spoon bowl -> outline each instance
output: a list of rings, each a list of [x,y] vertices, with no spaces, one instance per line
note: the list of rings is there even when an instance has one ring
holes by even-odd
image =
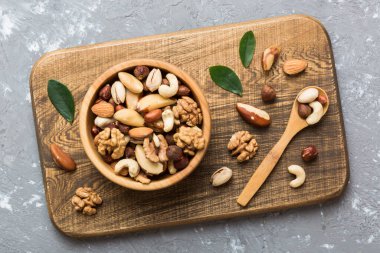
[[[241,206],[246,206],[265,181],[270,174],[281,157],[283,153],[287,146],[295,135],[303,129],[309,126],[306,120],[300,117],[298,113],[298,108],[299,104],[298,99],[299,95],[305,90],[310,88],[314,88],[318,90],[318,94],[322,95],[326,98],[326,102],[323,106],[323,115],[325,115],[328,109],[329,105],[329,100],[326,92],[322,88],[315,86],[308,86],[301,90],[297,95],[292,108],[288,122],[287,126],[282,136],[272,149],[267,155],[259,166],[254,173],[238,198],[237,201]]]

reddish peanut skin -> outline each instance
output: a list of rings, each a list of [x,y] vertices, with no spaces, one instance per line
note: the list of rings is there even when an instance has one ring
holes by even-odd
[[[162,110],[160,109],[157,109],[153,110],[149,112],[144,115],[144,121],[148,123],[153,123],[160,119],[161,119],[162,114]]]
[[[50,146],[50,150],[52,157],[55,162],[60,168],[65,170],[68,171],[72,171],[76,169],[76,164],[75,162],[68,153],[64,152],[59,146],[55,144],[51,144]]]
[[[125,107],[121,105],[116,105],[115,109],[115,113],[116,112],[120,110],[125,109]]]
[[[255,126],[260,127],[266,127],[270,125],[271,124],[271,120],[270,119],[268,120],[263,118],[256,114],[252,112],[250,112],[246,109],[242,107],[238,106],[238,103],[236,107],[236,108],[242,118],[248,123]]]

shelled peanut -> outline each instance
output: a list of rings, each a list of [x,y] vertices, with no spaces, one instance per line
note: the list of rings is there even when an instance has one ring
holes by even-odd
[[[142,183],[148,183],[160,174],[173,174],[186,167],[197,151],[204,148],[205,142],[201,128],[203,119],[201,109],[192,95],[191,90],[174,75],[157,68],[152,69],[147,66],[137,66],[130,71],[118,73],[118,79],[114,81],[112,85],[107,84],[102,87],[94,104],[91,109],[96,116],[91,131],[94,138],[94,144],[105,162],[112,166],[116,174],[134,179]]]

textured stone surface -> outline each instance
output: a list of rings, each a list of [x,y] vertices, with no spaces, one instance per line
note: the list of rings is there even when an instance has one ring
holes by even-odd
[[[0,252],[52,252],[82,251],[95,252],[199,252],[203,251],[214,252],[377,252],[380,245],[379,193],[380,171],[380,71],[378,65],[380,54],[380,2],[376,0],[331,0],[279,1],[275,0],[261,1],[212,1],[208,0],[186,1],[110,1],[102,0],[68,1],[49,0],[41,1],[12,1],[0,0],[0,198]],[[50,222],[45,205],[44,193],[34,128],[28,83],[29,74],[33,64],[43,53],[60,48],[181,30],[288,14],[301,13],[314,16],[321,20],[329,32],[333,46],[346,127],[351,169],[351,178],[347,189],[342,198],[322,205],[251,217],[156,230],[108,238],[78,240],[69,238],[59,233]]]

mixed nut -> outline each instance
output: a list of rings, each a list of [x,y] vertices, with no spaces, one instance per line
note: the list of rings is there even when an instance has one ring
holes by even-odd
[[[311,125],[318,123],[324,114],[323,109],[324,106],[327,102],[327,98],[320,94],[319,93],[318,89],[314,88],[307,88],[300,93],[297,99],[299,103],[298,108],[298,113],[301,118],[305,119],[308,124]]]
[[[97,98],[91,109],[96,117],[91,130],[97,150],[105,162],[110,164],[116,174],[125,177],[129,177],[144,184],[149,184],[155,177],[166,173],[173,174],[187,166],[194,155],[205,147],[205,141],[201,127],[203,118],[201,109],[192,96],[191,90],[174,75],[158,68],[150,68],[146,66],[136,66],[131,72],[118,72],[118,80],[114,81],[112,85],[106,84],[100,90]]]

